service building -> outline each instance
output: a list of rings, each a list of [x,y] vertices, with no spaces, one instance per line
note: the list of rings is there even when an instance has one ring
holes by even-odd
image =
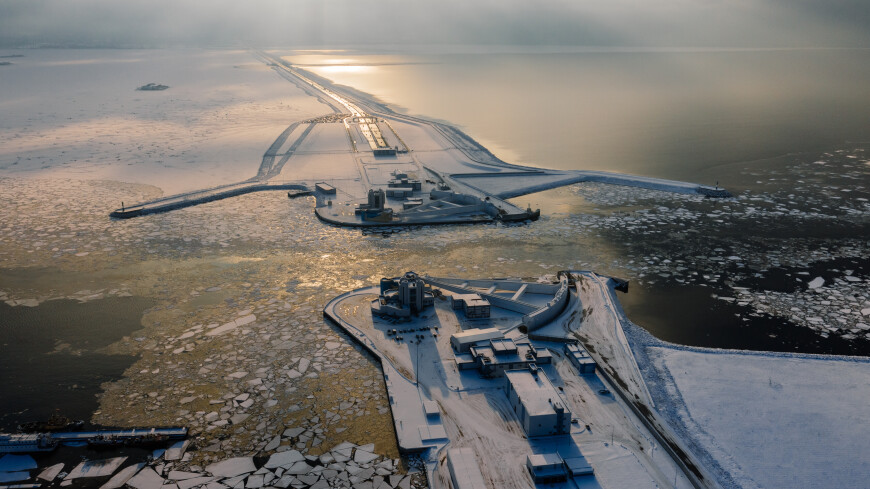
[[[565,353],[570,362],[575,366],[580,374],[595,374],[596,363],[582,346],[576,343],[567,343],[564,348]]]
[[[510,370],[505,372],[506,382],[506,391],[512,407],[528,437],[532,437],[565,434],[569,433],[572,414],[567,408],[558,392],[545,373],[533,365],[526,369],[518,370]]]

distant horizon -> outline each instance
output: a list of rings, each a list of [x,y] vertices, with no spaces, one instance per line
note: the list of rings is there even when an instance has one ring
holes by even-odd
[[[366,46],[387,44],[425,46],[454,45],[535,46],[683,46],[687,47],[768,48],[870,48],[870,6],[860,0],[833,0],[822,4],[808,0],[747,0],[731,3],[706,2],[695,0],[668,1],[651,4],[626,0],[592,0],[580,3],[546,0],[532,4],[518,0],[471,3],[455,0],[409,2],[386,0],[364,4],[351,0],[260,0],[252,2],[187,0],[183,1],[155,0],[145,4],[98,0],[63,1],[59,0],[10,0],[0,3],[0,48],[29,46],[129,48],[133,47]]]
[[[67,44],[42,43],[38,44],[0,45],[0,49],[18,50],[39,49],[114,49],[118,50],[187,49],[220,50],[286,50],[298,52],[308,51],[312,54],[383,51],[388,52],[407,52],[415,54],[569,54],[596,53],[714,53],[718,52],[833,51],[870,51],[870,46],[686,46],[600,45],[562,44],[561,45],[456,43],[432,44],[427,43],[415,44],[411,43],[401,44],[390,43],[314,45],[236,45],[224,44],[200,45],[179,43],[158,45],[148,44],[112,45]]]

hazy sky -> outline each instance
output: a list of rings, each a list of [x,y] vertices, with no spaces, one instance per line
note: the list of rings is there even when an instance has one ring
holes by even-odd
[[[359,44],[451,44],[730,47],[870,47],[870,2],[863,0],[485,0],[153,0],[134,2],[118,0],[1,0],[0,5],[0,45],[156,46],[169,45],[213,46],[345,46]]]

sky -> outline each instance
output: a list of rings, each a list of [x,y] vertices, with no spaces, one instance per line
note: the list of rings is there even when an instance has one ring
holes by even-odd
[[[0,46],[141,47],[184,46],[215,47],[344,47],[358,45],[475,45],[771,48],[812,47],[870,48],[870,3],[866,0],[476,0],[152,0],[143,3],[117,0],[3,0],[0,4]]]

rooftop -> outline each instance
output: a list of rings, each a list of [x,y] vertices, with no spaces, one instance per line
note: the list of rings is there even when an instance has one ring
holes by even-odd
[[[553,413],[556,406],[564,407],[561,397],[545,373],[538,368],[535,373],[530,369],[522,369],[520,370],[510,370],[505,372],[506,377],[518,395],[527,412],[532,416]]]
[[[551,353],[545,348],[534,349],[530,343],[523,343],[515,344],[511,339],[495,339],[490,341],[490,345],[476,346],[472,346],[472,356],[481,356],[488,357],[494,365],[501,364],[524,362],[541,363],[550,363]]]
[[[502,337],[503,333],[496,328],[486,328],[478,329],[476,328],[467,330],[451,335],[452,337],[462,341],[481,341],[489,339]]]
[[[467,446],[460,448],[452,448],[447,450],[447,455],[454,481],[458,489],[484,489],[488,487],[484,481],[473,450]]]
[[[517,352],[517,346],[512,339],[506,338],[496,338],[489,341],[494,354],[498,355]]]
[[[544,453],[542,454],[533,454],[528,456],[528,463],[533,467],[538,467],[551,465],[562,464],[563,460],[561,456],[557,453]]]

